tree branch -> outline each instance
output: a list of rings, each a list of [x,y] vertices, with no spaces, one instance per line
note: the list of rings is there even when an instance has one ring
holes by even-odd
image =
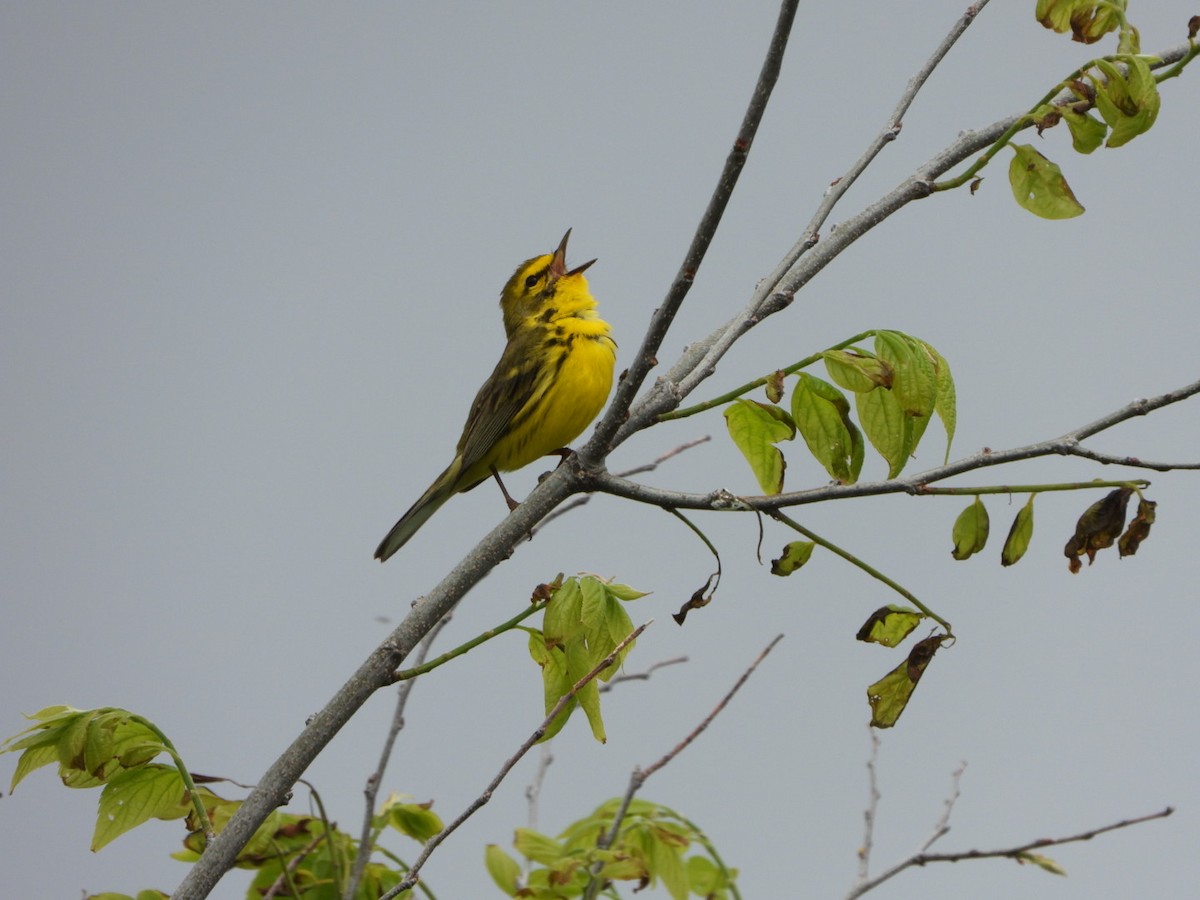
[[[1124,820],[1067,837],[1048,839],[1038,839],[1019,846],[989,851],[971,850],[956,853],[936,854],[920,852],[899,863],[878,876],[860,884],[847,894],[847,900],[859,897],[908,868],[935,862],[957,862],[976,859],[1007,858],[1022,862],[1030,862],[1031,851],[1048,847],[1089,840],[1102,834],[1170,816],[1175,811],[1171,806],[1157,812],[1139,817]]]
[[[1167,463],[1139,463],[1135,457],[1108,456],[1083,448],[1080,441],[1132,418],[1143,415],[1200,393],[1200,380],[1152,398],[1135,401],[1063,436],[1038,443],[1001,451],[985,450],[951,463],[901,478],[851,484],[830,484],[804,490],[774,495],[739,497],[721,488],[704,494],[662,489],[625,480],[606,472],[595,473],[590,478],[592,489],[661,507],[719,511],[766,511],[852,497],[875,496],[894,493],[924,494],[928,484],[982,468],[1053,455],[1074,456],[1108,462],[1153,468],[1166,467]],[[1200,464],[1186,463],[1179,468],[1200,469]]]
[[[744,166],[780,71],[799,0],[783,0],[769,47],[750,101],[720,177],[682,263],[663,302],[654,313],[640,348],[631,365],[619,382],[614,398],[591,439],[580,453],[585,463],[600,462],[618,442],[614,438],[628,418],[631,404],[651,368],[657,364],[656,354],[693,282],[715,233]]]
[[[377,767],[368,778],[364,791],[364,815],[357,852],[346,888],[343,894],[344,900],[353,900],[362,877],[373,850],[373,823],[375,816],[375,805],[379,790],[399,732],[405,726],[404,713],[408,698],[415,683],[415,678],[400,682],[393,718],[385,738]],[[440,632],[449,623],[451,616],[448,612],[422,639],[417,649],[415,663],[418,668],[424,662],[430,648]]]
[[[977,131],[965,132],[891,191],[846,221],[839,223],[825,240],[814,246],[811,237],[803,237],[771,274],[762,280],[744,309],[705,338],[689,346],[672,367],[631,410],[628,420],[618,431],[612,443],[614,447],[636,431],[646,427],[664,413],[670,412],[702,382],[714,373],[718,362],[741,336],[773,314],[787,307],[797,292],[856,240],[912,201],[929,196],[934,180],[974,154],[985,150],[1026,115],[1021,113],[1000,120]],[[1156,68],[1178,61],[1192,52],[1189,44],[1185,43],[1158,54]],[[947,40],[960,36],[961,19]]]

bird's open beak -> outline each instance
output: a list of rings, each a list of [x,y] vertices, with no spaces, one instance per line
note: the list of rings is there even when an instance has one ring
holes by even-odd
[[[566,250],[572,229],[568,229],[553,255],[549,270],[552,281],[562,277],[573,276],[581,273],[596,262],[595,258],[569,271],[566,267]]]

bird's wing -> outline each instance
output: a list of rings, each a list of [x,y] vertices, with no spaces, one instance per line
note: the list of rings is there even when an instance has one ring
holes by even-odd
[[[503,436],[509,432],[538,393],[544,367],[539,360],[533,344],[525,340],[511,340],[507,346],[499,362],[476,396],[458,445],[458,451],[462,458],[462,473],[467,473],[485,458]],[[487,477],[486,471],[479,477]]]

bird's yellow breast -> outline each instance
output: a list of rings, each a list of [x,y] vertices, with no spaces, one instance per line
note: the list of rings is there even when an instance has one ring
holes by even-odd
[[[525,408],[528,412],[512,430],[498,441],[495,450],[495,465],[502,471],[516,470],[567,445],[581,434],[602,409],[611,390],[615,361],[615,344],[610,337],[608,325],[598,318],[572,318],[556,321],[546,334],[548,358],[536,389]]]

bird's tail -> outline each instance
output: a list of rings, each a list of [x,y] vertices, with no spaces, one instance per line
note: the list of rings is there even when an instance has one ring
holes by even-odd
[[[461,459],[457,458],[453,462],[399,520],[392,528],[381,542],[373,556],[383,563],[400,549],[439,508],[452,496],[458,492],[457,482],[461,467]]]

